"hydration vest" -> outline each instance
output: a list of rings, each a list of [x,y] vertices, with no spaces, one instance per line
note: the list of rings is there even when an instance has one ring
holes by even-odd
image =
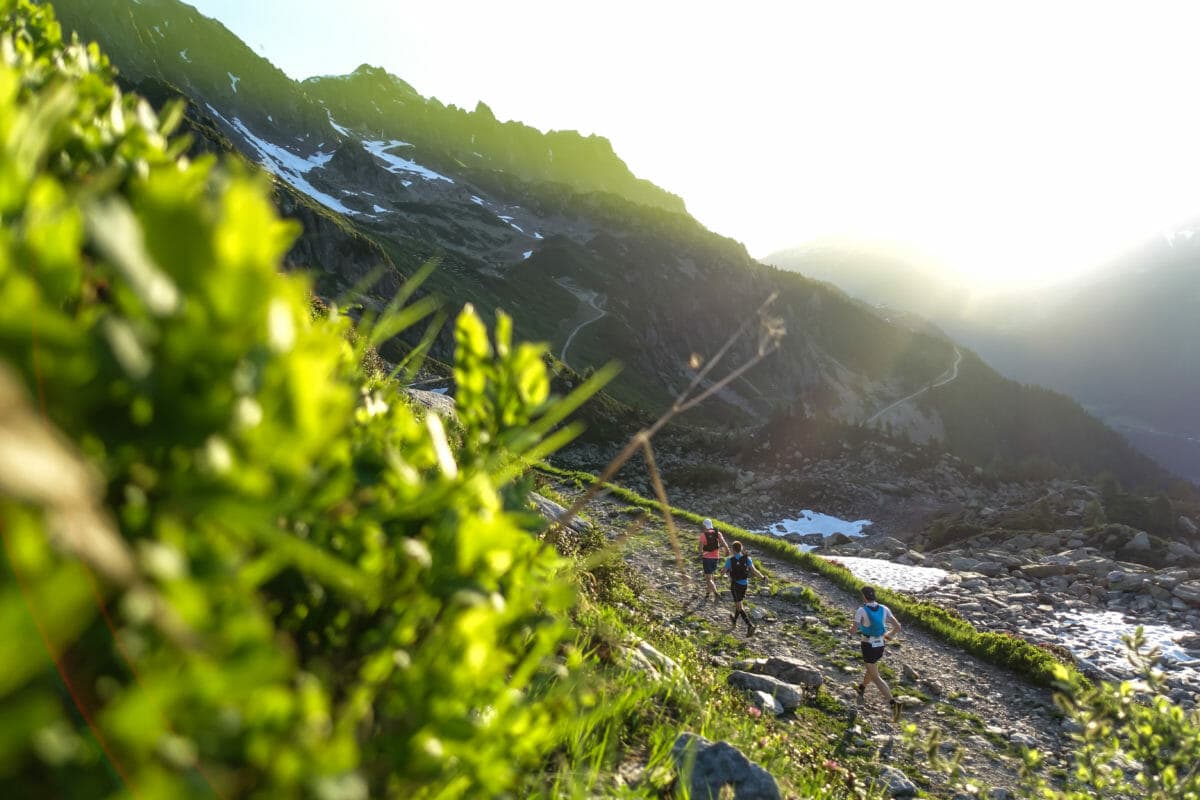
[[[747,581],[750,573],[749,560],[746,555],[742,554],[731,557],[730,568],[729,570],[731,579],[737,582]]]
[[[863,636],[872,637],[880,637],[884,635],[886,630],[884,622],[885,612],[883,606],[876,604],[874,610],[868,605],[861,606],[866,614],[870,626],[859,625],[859,630]]]

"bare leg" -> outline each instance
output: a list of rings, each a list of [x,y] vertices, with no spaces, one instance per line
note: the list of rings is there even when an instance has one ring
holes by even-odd
[[[893,697],[888,686],[879,673],[877,663],[866,664],[864,679],[864,684],[872,684],[876,686],[883,695],[886,702],[890,705],[893,701]]]

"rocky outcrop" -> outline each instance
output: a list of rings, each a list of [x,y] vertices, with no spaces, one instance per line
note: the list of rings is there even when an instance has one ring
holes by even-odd
[[[530,499],[536,509],[548,522],[553,523],[563,518],[567,510],[561,505],[537,493],[530,493]],[[579,533],[587,533],[592,527],[590,523],[576,515],[567,522],[567,527]]]
[[[736,748],[725,742],[713,742],[692,732],[684,732],[678,737],[672,747],[671,756],[681,775],[681,783],[686,786],[691,800],[718,800],[729,795],[724,793],[727,788],[732,790],[733,800],[780,800],[781,794],[775,779],[761,766],[751,761]]]
[[[456,406],[453,398],[445,394],[419,389],[409,389],[404,390],[411,398],[429,410],[447,419],[456,419]]]
[[[902,771],[890,766],[883,766],[880,772],[880,780],[890,796],[896,798],[903,798],[914,797],[919,793],[916,786]]]
[[[805,691],[815,692],[825,682],[820,669],[812,665],[794,659],[777,656],[765,658],[747,659],[734,664],[733,668],[754,674],[770,676],[786,683],[800,687]]]
[[[756,692],[761,691],[773,696],[786,710],[791,710],[803,705],[806,700],[805,690],[801,687],[792,685],[772,676],[756,674],[739,670],[733,670],[728,676],[727,683],[734,687]]]
[[[1177,584],[1172,591],[1172,595],[1178,598],[1188,604],[1195,607],[1200,607],[1200,581],[1190,581]]]
[[[646,673],[656,680],[666,677],[674,678],[681,674],[680,668],[674,660],[662,653],[644,640],[638,639],[631,645],[623,648],[628,664],[635,669]]]

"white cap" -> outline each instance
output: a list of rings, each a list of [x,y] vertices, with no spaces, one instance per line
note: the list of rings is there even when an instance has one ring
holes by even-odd
[[[713,523],[711,519],[707,518],[703,520],[702,524],[705,529],[713,529],[714,527]]]

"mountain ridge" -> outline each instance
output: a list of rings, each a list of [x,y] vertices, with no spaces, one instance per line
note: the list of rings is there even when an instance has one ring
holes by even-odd
[[[403,81],[371,68],[346,81],[383,81],[391,95],[331,89],[344,80],[316,78],[287,86],[283,98],[297,107],[285,115],[267,101],[248,109],[247,98],[258,98],[257,73],[246,67],[235,73],[207,61],[226,51],[260,59],[239,42],[202,48],[167,36],[149,35],[165,10],[182,20],[197,12],[173,0],[133,7],[110,1],[62,0],[63,21],[103,42],[134,87],[152,84],[160,95],[175,86],[189,98],[193,131],[220,133],[203,148],[232,145],[276,175],[282,192],[327,222],[304,233],[299,248],[322,259],[316,266],[318,288],[329,297],[349,290],[383,253],[391,277],[364,300],[380,308],[390,299],[389,289],[431,257],[442,261],[426,289],[490,313],[503,307],[515,316],[523,336],[548,340],[557,352],[590,306],[558,282],[569,278],[581,290],[606,295],[606,314],[572,339],[571,360],[580,371],[618,357],[626,368],[611,390],[617,399],[643,409],[663,408],[692,377],[688,361],[715,353],[772,293],[779,296],[770,312],[789,330],[768,367],[760,367],[723,391],[712,406],[697,411],[706,423],[758,425],[787,408],[859,424],[880,408],[935,381],[954,359],[954,347],[944,336],[891,323],[870,308],[820,283],[753,261],[741,244],[708,231],[680,206],[637,203],[627,167],[617,159],[604,169],[579,166],[580,158],[557,159],[561,172],[548,165],[560,141],[577,143],[584,153],[612,153],[606,139],[542,134],[518,123],[499,123],[484,104],[472,112],[412,97],[409,116],[387,116],[379,109],[397,106],[396,92],[415,91]],[[980,361],[967,372],[996,396],[974,406],[946,389],[962,389],[963,380],[928,392],[895,423],[914,433],[953,429],[945,445],[978,460],[990,446],[1018,459],[1041,453],[1061,463],[1113,469],[1128,483],[1165,481],[1165,475],[1113,444],[1081,444],[1062,437],[1033,441],[1019,435],[1026,419],[1001,410],[1018,407],[1074,420],[1082,410],[1048,406],[1018,384],[1000,380]],[[474,134],[495,137],[477,161],[457,158]],[[758,342],[743,339],[726,356],[733,365],[753,358]],[[96,23],[104,4],[122,6],[121,25]],[[222,26],[205,28],[206,35],[237,39]],[[435,345],[435,356],[444,357],[451,344],[444,335]],[[614,175],[623,191],[609,192],[601,181]],[[341,251],[355,254],[348,268],[336,259]],[[345,247],[331,240],[343,236],[360,244]],[[179,46],[191,51],[190,61],[178,57]],[[148,47],[157,51],[155,58],[136,52]],[[525,152],[531,142],[549,150]],[[440,130],[452,145],[435,142]]]

